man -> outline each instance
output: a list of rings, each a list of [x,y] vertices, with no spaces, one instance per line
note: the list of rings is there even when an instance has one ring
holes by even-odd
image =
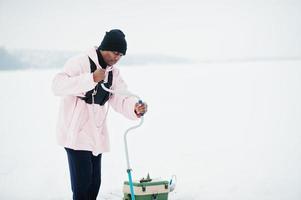
[[[147,106],[144,102],[139,104],[135,98],[116,94],[111,94],[103,89],[100,84],[104,82],[106,87],[115,90],[126,90],[126,85],[120,75],[119,71],[113,66],[118,62],[120,58],[126,54],[127,46],[124,33],[120,30],[114,29],[106,33],[99,47],[90,49],[84,54],[76,56],[68,60],[64,66],[63,70],[54,77],[52,87],[54,94],[61,97],[61,102],[57,128],[57,142],[66,149],[68,160],[73,196],[73,200],[96,200],[101,182],[101,159],[102,153],[109,151],[109,140],[106,122],[107,110],[105,106],[107,102],[112,106],[114,110],[122,114],[129,119],[139,119],[147,110]]]

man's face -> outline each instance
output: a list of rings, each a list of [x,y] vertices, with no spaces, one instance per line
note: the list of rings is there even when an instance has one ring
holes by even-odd
[[[123,55],[123,54],[116,51],[102,51],[102,55],[105,62],[110,66],[111,66],[117,63],[119,60]]]

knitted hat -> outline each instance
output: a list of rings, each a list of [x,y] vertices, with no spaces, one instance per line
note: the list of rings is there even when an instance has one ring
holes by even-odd
[[[113,29],[106,33],[98,49],[101,50],[112,51],[116,51],[123,54],[124,55],[126,54],[127,46],[124,33],[121,30],[117,29]]]

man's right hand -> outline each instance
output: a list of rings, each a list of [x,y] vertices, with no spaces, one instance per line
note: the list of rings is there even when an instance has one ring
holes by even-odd
[[[105,70],[100,68],[96,69],[93,73],[93,78],[94,82],[98,83],[99,82],[104,80],[105,78]]]

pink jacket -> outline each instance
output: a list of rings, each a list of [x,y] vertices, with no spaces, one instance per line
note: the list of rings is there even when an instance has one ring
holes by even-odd
[[[74,57],[68,60],[64,66],[63,71],[55,75],[52,85],[52,89],[55,95],[61,96],[60,108],[57,125],[57,140],[59,145],[76,150],[85,150],[92,151],[95,156],[101,153],[109,151],[109,137],[106,122],[106,118],[107,106],[101,106],[97,104],[89,104],[77,97],[84,97],[86,92],[93,89],[97,84],[93,81],[93,75],[90,71],[90,65],[88,55],[94,62],[98,68],[100,68],[95,48],[92,48],[85,54]],[[110,97],[108,102],[116,112],[122,113],[126,117],[130,119],[138,119],[134,111],[134,107],[137,100],[132,97],[127,97],[115,94]],[[120,75],[119,70],[113,67],[113,81],[111,89],[116,89],[121,90],[126,89],[126,85]]]

